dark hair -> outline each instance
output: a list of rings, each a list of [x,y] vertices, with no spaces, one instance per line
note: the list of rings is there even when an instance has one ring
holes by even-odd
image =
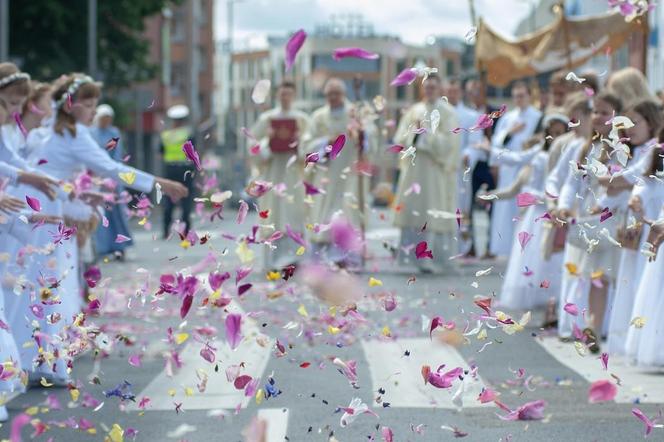
[[[291,80],[284,80],[279,84],[278,88],[289,88],[295,90],[297,89],[296,86],[295,82]]]
[[[26,78],[20,78],[11,82],[0,88],[0,90],[7,91],[11,90],[12,92],[22,96],[26,96],[29,94],[30,90],[29,80]],[[9,76],[20,72],[19,68],[13,63],[9,62],[0,63],[0,80]]]
[[[586,79],[580,86],[592,89],[596,93],[600,93],[600,84],[599,77],[596,73],[592,72],[586,72],[582,74],[581,73],[581,77]]]
[[[566,73],[563,71],[556,71],[550,77],[548,82],[549,86],[560,85],[569,88],[569,85],[566,79]]]
[[[526,82],[522,80],[518,80],[513,83],[511,90],[515,90],[513,89],[523,88],[527,91],[529,95],[532,95],[532,93],[530,85]]]
[[[439,85],[442,81],[441,77],[440,77],[435,73],[430,73],[427,78],[427,81],[432,80],[433,80],[439,83]]]
[[[603,91],[596,95],[594,99],[603,101],[609,104],[613,108],[616,113],[621,112],[623,105],[621,100],[616,95],[612,93],[607,91]]]
[[[459,85],[459,87],[461,87],[463,86],[462,82],[460,78],[455,76],[454,76],[447,78],[447,84],[450,85]]]
[[[656,175],[664,171],[664,128],[662,128],[659,133],[658,136],[659,145],[656,145],[652,154],[652,158],[650,166],[645,173],[646,176]]]
[[[656,103],[651,100],[643,100],[632,106],[628,111],[634,112],[640,115],[646,122],[649,126],[650,130],[649,136],[652,138],[657,135],[662,124],[662,114],[661,107]]]
[[[54,131],[60,135],[64,135],[64,129],[67,129],[74,136],[76,136],[76,122],[74,116],[65,110],[67,102],[57,108],[56,117],[54,127]],[[71,74],[62,76],[54,82],[52,97],[56,102],[66,96],[69,88],[76,79],[83,75],[75,72]],[[72,102],[78,100],[83,100],[93,98],[99,98],[101,95],[101,84],[96,82],[86,83],[81,85],[71,98]]]

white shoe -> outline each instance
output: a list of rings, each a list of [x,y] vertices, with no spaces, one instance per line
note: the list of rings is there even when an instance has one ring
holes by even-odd
[[[0,422],[5,422],[9,420],[9,417],[8,412],[6,406],[0,406]]]

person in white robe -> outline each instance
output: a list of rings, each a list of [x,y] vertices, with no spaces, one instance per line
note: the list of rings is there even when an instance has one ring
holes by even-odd
[[[304,176],[303,171],[310,126],[310,119],[305,113],[293,108],[296,93],[295,84],[291,82],[283,82],[277,90],[278,107],[262,113],[250,132],[259,143],[251,142],[248,147],[255,164],[254,178],[272,183],[275,187],[258,200],[261,211],[268,211],[267,218],[261,220],[262,225],[261,234],[264,239],[268,238],[277,231],[281,232],[285,235],[271,245],[275,248],[266,251],[266,268],[280,268],[298,261],[297,250],[301,246],[286,235],[287,226],[293,231],[303,236],[307,209],[304,203],[305,194],[303,182]],[[297,126],[291,152],[271,151],[270,141],[277,136],[272,126],[272,120],[295,120]]]
[[[512,98],[516,108],[503,115],[498,122],[491,142],[492,146],[502,147],[511,151],[522,151],[525,141],[532,137],[541,118],[542,113],[532,106],[530,90],[526,83],[518,82],[512,86]],[[514,219],[518,213],[518,209],[513,200],[494,201],[493,207],[490,244],[490,251],[493,256],[508,256],[511,249],[515,226]],[[491,154],[490,165],[499,167],[497,188],[503,188],[509,186],[515,179],[522,165],[517,165],[505,163],[503,158]]]
[[[454,107],[459,123],[459,128],[465,129],[458,133],[461,138],[461,157],[457,177],[457,204],[462,216],[461,232],[458,236],[459,246],[459,253],[465,255],[469,253],[473,244],[472,217],[472,207],[473,203],[472,186],[473,171],[477,163],[486,158],[486,152],[476,148],[483,140],[483,132],[478,130],[469,131],[478,121],[480,113],[464,104],[462,97],[462,89],[460,79],[451,79],[446,81],[445,93],[450,104]]]
[[[312,114],[310,138],[307,151],[317,156],[317,162],[311,164],[305,181],[311,185],[305,192],[312,202],[311,216],[314,226],[309,235],[314,247],[313,254],[320,259],[324,259],[345,265],[356,266],[361,264],[363,250],[344,250],[333,243],[328,229],[331,222],[343,218],[360,234],[366,223],[366,210],[369,192],[369,178],[364,166],[360,167],[360,158],[370,159],[377,150],[377,129],[374,122],[375,116],[366,105],[353,105],[346,97],[346,85],[341,79],[330,78],[324,86],[324,93],[327,103]],[[330,158],[331,147],[340,135],[344,135],[346,142],[336,158]]]
[[[449,261],[449,257],[458,254],[458,245],[453,241],[457,228],[457,173],[460,166],[461,137],[451,131],[460,125],[453,106],[441,99],[441,82],[438,76],[430,76],[424,82],[424,100],[410,107],[402,117],[394,138],[396,143],[404,146],[405,151],[401,153],[400,173],[395,202],[395,215],[394,224],[401,229],[400,258],[401,262],[413,262],[423,272],[427,273],[441,270]],[[434,257],[417,259],[414,252],[415,247],[424,240]]]

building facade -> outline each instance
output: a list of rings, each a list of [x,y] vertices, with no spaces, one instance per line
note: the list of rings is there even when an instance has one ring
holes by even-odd
[[[159,74],[149,82],[132,85],[124,94],[124,98],[135,107],[132,111],[133,117],[127,132],[126,146],[136,165],[152,172],[161,173],[161,162],[159,152],[159,133],[169,125],[165,114],[168,108],[177,104],[186,104],[190,109],[190,123],[195,131],[197,147],[201,150],[216,148],[216,140],[214,112],[214,98],[215,82],[213,61],[215,52],[212,23],[214,0],[186,0],[180,4],[165,8],[162,13],[146,19],[144,37],[149,43],[150,51],[149,60],[159,66]]]

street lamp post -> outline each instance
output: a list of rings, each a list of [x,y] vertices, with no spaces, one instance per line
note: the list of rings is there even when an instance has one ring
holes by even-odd
[[[88,67],[88,74],[94,78],[97,78],[97,0],[88,0]]]
[[[9,58],[9,0],[0,0],[0,61],[7,61]]]

